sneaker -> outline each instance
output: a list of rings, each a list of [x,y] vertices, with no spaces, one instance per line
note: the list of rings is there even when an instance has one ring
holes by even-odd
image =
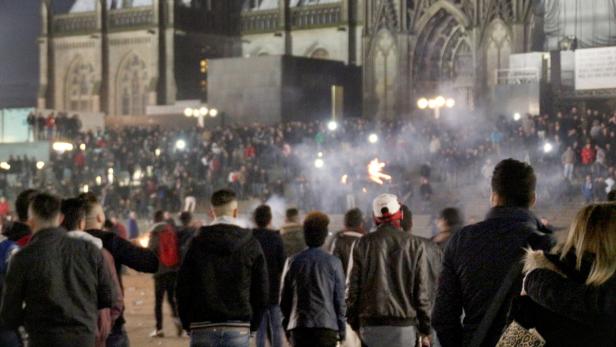
[[[177,336],[181,338],[184,332],[181,322],[178,318],[174,318],[174,323],[177,330]]]
[[[151,338],[163,338],[165,335],[163,331],[161,330],[155,330],[148,336]]]

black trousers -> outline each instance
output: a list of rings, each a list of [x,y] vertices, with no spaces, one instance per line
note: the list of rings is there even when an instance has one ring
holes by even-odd
[[[330,329],[318,328],[296,328],[291,331],[291,342],[294,347],[336,347],[338,338],[338,332]]]
[[[155,287],[155,307],[156,329],[161,331],[163,326],[162,321],[162,306],[165,293],[166,291],[168,301],[172,311],[172,315],[175,319],[178,317],[176,300],[175,297],[175,288],[177,277],[177,272],[168,272],[154,277]]]

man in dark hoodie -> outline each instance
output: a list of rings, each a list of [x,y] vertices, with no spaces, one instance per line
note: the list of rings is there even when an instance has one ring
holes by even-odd
[[[264,310],[267,306],[269,298],[267,265],[261,246],[251,231],[243,228],[237,219],[238,213],[238,203],[235,193],[229,190],[221,190],[214,193],[211,198],[211,212],[215,218],[211,225],[202,227],[190,245],[179,272],[176,292],[179,315],[184,328],[191,333],[191,347],[209,346],[248,347],[251,333],[258,329]]]
[[[117,235],[116,233],[102,230],[105,219],[103,208],[97,200],[95,196],[89,193],[84,193],[79,197],[86,202],[86,232],[93,236],[103,240],[103,247],[110,252],[114,259],[116,268],[116,272],[119,276],[120,284],[123,290],[123,284],[121,274],[122,265],[127,266],[137,271],[148,273],[155,273],[158,269],[158,259],[155,253],[148,249],[137,246]],[[116,321],[107,340],[107,347],[128,347],[129,343],[128,337],[124,328],[125,319],[122,314]]]
[[[16,253],[19,249],[27,244],[32,236],[31,228],[26,224],[28,217],[28,207],[33,198],[38,192],[32,188],[19,194],[15,203],[18,220],[6,226],[2,233],[7,239],[0,243],[0,293],[2,292],[9,261],[12,255]],[[3,327],[0,322],[0,346],[13,347],[21,346],[21,341],[16,331]]]

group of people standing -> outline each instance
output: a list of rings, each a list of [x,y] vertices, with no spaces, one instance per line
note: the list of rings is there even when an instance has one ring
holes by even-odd
[[[172,301],[177,327],[189,333],[191,347],[247,347],[255,334],[258,346],[282,346],[287,340],[293,347],[379,346],[495,346],[513,323],[540,336],[548,346],[614,346],[616,342],[616,206],[615,202],[596,203],[583,208],[577,215],[565,241],[556,245],[550,231],[529,211],[536,199],[536,178],[532,166],[509,158],[496,165],[491,180],[491,209],[484,221],[459,229],[460,219],[452,212],[443,212],[440,221],[442,231],[432,241],[412,235],[412,213],[395,195],[383,194],[374,198],[371,214],[375,227],[367,232],[361,210],[350,210],[345,216],[345,229],[330,237],[328,215],[317,211],[308,213],[300,224],[297,211],[289,210],[282,234],[271,229],[272,211],[266,204],[254,210],[255,229],[247,229],[238,218],[238,198],[232,190],[223,189],[211,194],[212,223],[184,236],[168,227],[163,214],[156,215],[148,249],[139,247],[101,230],[105,215],[95,197],[88,194],[63,201],[47,193],[30,192],[16,205],[22,219],[8,236],[7,266],[0,309],[1,346],[19,346],[17,330],[23,326],[29,337],[29,346],[128,346],[122,318],[123,311],[121,265],[156,274],[157,321],[164,291]],[[170,241],[180,247],[167,247]]]

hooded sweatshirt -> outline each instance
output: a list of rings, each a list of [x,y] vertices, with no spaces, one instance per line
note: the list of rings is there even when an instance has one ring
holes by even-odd
[[[209,226],[202,227],[190,246],[179,272],[177,286],[177,299],[179,315],[184,328],[188,330],[201,326],[204,322],[219,323],[240,322],[250,326],[252,331],[256,331],[259,325],[262,313],[268,302],[268,276],[265,258],[261,247],[251,231],[232,224],[217,224]]]

